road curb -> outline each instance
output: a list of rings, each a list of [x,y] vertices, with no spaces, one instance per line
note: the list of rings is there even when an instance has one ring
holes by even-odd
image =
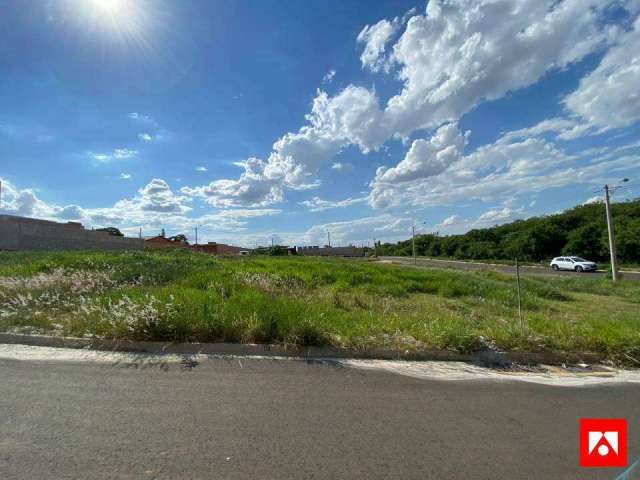
[[[288,357],[303,358],[341,358],[428,361],[453,361],[494,365],[508,365],[512,363],[557,365],[582,363],[593,364],[599,363],[604,359],[603,355],[589,352],[572,353],[566,352],[506,352],[486,351],[469,354],[464,354],[452,351],[430,349],[416,350],[383,348],[355,349],[347,349],[332,347],[302,347],[267,344],[201,343],[173,343],[169,342],[116,340],[7,333],[0,333],[0,344],[16,344],[34,346],[142,353],[155,354],[172,354],[193,355],[197,354]]]

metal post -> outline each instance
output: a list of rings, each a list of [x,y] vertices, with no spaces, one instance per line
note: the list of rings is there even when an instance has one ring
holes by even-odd
[[[412,227],[412,252],[414,261],[414,265],[417,265],[416,253],[415,246],[415,223]]]
[[[608,232],[610,255],[612,274],[612,279],[615,283],[618,279],[617,260],[615,246],[615,240],[614,229],[612,221],[612,216],[610,202],[610,193],[609,186],[605,184],[604,188],[605,194],[605,202],[606,216]]]
[[[195,229],[195,244],[197,247],[198,243],[198,227],[196,224]]]
[[[521,330],[522,335],[524,335],[524,323],[522,314],[521,297],[520,277],[519,268],[518,258],[516,256],[515,261],[516,272],[517,284],[517,289],[518,309],[518,313],[520,322]]]

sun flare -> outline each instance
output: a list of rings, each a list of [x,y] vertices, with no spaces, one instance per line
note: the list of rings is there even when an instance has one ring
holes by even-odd
[[[122,0],[90,0],[94,7],[105,12],[113,15],[123,13],[126,8],[126,3]]]
[[[128,37],[141,35],[144,27],[145,19],[147,11],[144,7],[148,4],[143,0],[74,0],[79,18],[83,22],[97,30],[101,30],[112,36],[116,33],[118,37]]]

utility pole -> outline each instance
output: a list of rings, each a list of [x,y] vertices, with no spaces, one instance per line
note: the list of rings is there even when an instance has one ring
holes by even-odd
[[[327,231],[328,247],[331,247],[331,244],[330,233],[331,232]]]
[[[377,245],[375,237],[373,240],[374,242],[374,256],[377,257]]]
[[[520,273],[518,259],[516,256],[515,261],[516,274],[517,284],[517,290],[518,310],[519,319],[520,321],[521,333],[524,337],[524,323],[522,313],[521,296],[520,277]]]
[[[197,247],[198,243],[198,225],[196,225],[195,228],[195,244]]]
[[[604,198],[605,202],[606,215],[608,232],[610,255],[611,266],[612,272],[612,279],[614,282],[618,280],[617,261],[615,246],[615,237],[613,225],[612,220],[611,208],[610,203],[610,192],[608,184],[605,184],[604,188],[605,194]]]
[[[415,222],[412,226],[412,251],[414,263],[415,266],[417,263],[416,253],[415,244]]]

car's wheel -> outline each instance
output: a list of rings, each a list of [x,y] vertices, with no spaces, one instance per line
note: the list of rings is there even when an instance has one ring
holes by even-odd
[[[551,266],[552,270],[556,271],[560,270],[559,269],[558,265],[554,264]]]
[[[583,267],[579,266],[576,266],[575,269],[576,272],[581,273],[583,272]]]

